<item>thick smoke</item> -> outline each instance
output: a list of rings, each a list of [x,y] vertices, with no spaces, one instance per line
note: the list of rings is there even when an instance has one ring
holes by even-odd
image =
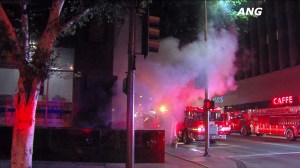
[[[180,120],[185,106],[190,105],[202,105],[196,102],[200,98],[204,98],[204,89],[207,82],[210,96],[218,95],[223,95],[226,91],[235,89],[234,76],[236,69],[234,66],[235,57],[235,53],[237,49],[237,41],[235,35],[230,33],[224,29],[218,30],[209,27],[208,36],[208,40],[204,41],[203,33],[198,35],[198,40],[186,46],[180,50],[178,48],[179,43],[178,39],[171,37],[162,40],[159,55],[151,55],[144,61],[139,61],[137,71],[137,93],[146,93],[153,98],[153,107],[164,104],[168,107],[168,112],[163,114],[165,117],[162,122],[171,121],[171,123],[165,123],[164,126],[173,126],[172,120]]]
[[[228,91],[236,88],[234,79],[234,75],[236,71],[234,64],[235,58],[235,53],[237,49],[237,42],[236,35],[224,29],[215,30],[212,26],[208,28],[208,40],[204,41],[203,33],[199,34],[198,40],[180,49],[178,48],[179,40],[172,37],[167,38],[160,41],[160,49],[158,54],[151,54],[145,59],[138,57],[136,64],[137,68],[136,73],[136,112],[147,114],[152,110],[156,111],[160,117],[160,129],[166,129],[166,142],[170,143],[174,135],[174,129],[177,121],[181,121],[183,116],[184,107],[191,105],[202,105],[202,98],[204,98],[204,90],[206,83],[209,90],[209,96],[222,95]],[[123,93],[122,100],[116,100],[119,110],[122,109],[122,115],[114,115],[124,117],[126,109],[126,96]],[[164,113],[159,112],[159,105],[165,105],[168,111]],[[127,63],[127,57],[123,57],[123,62]],[[121,87],[121,80],[119,80],[119,90]],[[119,107],[123,104],[125,107]]]

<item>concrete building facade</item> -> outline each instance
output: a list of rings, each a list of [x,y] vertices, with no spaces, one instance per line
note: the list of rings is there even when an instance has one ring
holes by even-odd
[[[293,96],[298,97],[300,94],[299,84],[300,84],[300,32],[300,20],[298,19],[300,16],[300,1],[276,1],[267,0],[259,2],[263,10],[262,15],[255,18],[250,18],[249,23],[249,31],[242,34],[244,40],[239,53],[243,53],[237,55],[237,60],[238,70],[236,74],[237,86],[238,86],[237,90],[227,93],[223,98],[224,102],[218,105],[223,106],[236,105],[255,102],[270,101],[275,97]]]

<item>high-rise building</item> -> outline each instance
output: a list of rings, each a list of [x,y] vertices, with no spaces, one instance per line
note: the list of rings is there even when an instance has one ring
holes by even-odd
[[[246,109],[251,109],[263,107],[271,107],[273,99],[293,96],[294,105],[300,105],[299,99],[300,93],[299,87],[300,83],[299,72],[300,74],[300,20],[298,19],[300,16],[300,1],[278,1],[264,0],[259,3],[263,10],[261,15],[256,17],[251,17],[248,24],[249,31],[240,34],[243,40],[238,53],[236,62],[238,70],[236,74],[237,86],[237,90],[227,93],[223,98],[224,102],[219,106],[232,106],[237,105]]]

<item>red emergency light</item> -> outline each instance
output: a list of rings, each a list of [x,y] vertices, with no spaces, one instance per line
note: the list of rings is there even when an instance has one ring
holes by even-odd
[[[203,108],[206,110],[210,110],[214,109],[214,105],[215,107],[214,102],[213,100],[205,99],[204,100]]]

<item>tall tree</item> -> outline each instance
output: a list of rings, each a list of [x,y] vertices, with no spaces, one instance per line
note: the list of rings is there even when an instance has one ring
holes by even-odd
[[[0,52],[1,56],[12,58],[12,61],[19,71],[19,77],[17,85],[18,90],[15,96],[15,108],[16,108],[11,155],[11,168],[28,168],[32,167],[32,160],[35,120],[35,114],[39,92],[41,84],[51,73],[51,69],[55,64],[56,57],[52,50],[57,37],[75,33],[76,28],[83,26],[94,16],[100,23],[104,21],[112,22],[113,21],[120,21],[126,8],[126,3],[122,1],[94,0],[85,1],[81,0],[68,1],[62,0],[49,0],[45,1],[31,0],[17,0],[13,1],[5,0],[0,0]],[[44,24],[36,24],[37,17],[43,14],[47,14],[41,20],[48,20]],[[36,40],[36,46],[32,48],[29,41],[34,37]],[[46,4],[47,12],[39,10],[40,6]],[[40,29],[40,33],[34,31]]]

